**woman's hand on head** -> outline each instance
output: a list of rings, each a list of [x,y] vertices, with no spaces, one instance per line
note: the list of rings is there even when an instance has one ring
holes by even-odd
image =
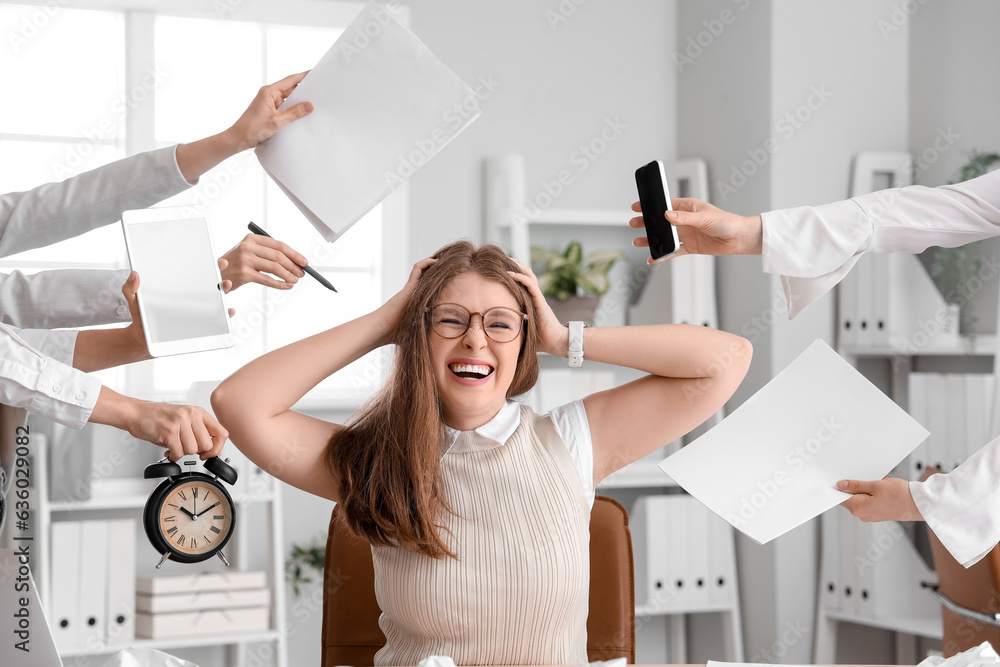
[[[538,324],[540,338],[539,349],[547,353],[564,357],[568,349],[568,330],[557,318],[548,303],[540,288],[537,278],[529,266],[519,261],[515,260],[520,269],[520,273],[512,271],[509,272],[512,277],[527,288],[531,296]]]
[[[437,259],[429,257],[421,260],[414,265],[403,288],[392,297],[375,312],[382,319],[386,334],[381,342],[383,345],[391,343],[397,329],[404,308],[417,283],[425,270],[437,262]]]

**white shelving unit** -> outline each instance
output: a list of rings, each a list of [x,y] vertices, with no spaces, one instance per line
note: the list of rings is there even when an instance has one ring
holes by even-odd
[[[526,206],[523,160],[517,154],[484,160],[484,236],[486,240],[501,242],[519,261],[529,262],[533,230],[545,233],[564,230],[576,234],[621,234],[621,247],[628,247],[635,233],[627,225],[633,214],[627,209],[542,208]],[[639,623],[661,617],[666,621],[668,663],[687,664],[687,621],[690,614],[720,613],[726,630],[722,639],[727,661],[743,662],[742,632],[738,592],[730,602],[681,608],[656,602],[637,606],[635,614]],[[645,490],[653,493],[680,492],[679,488],[656,464],[670,453],[671,447],[680,447],[679,442],[656,455],[651,455],[633,463],[610,476],[598,485],[596,492],[622,496]],[[705,307],[697,316],[684,316],[683,321],[715,326],[717,322],[714,289],[714,258],[689,256],[687,265],[675,261],[655,267],[666,274],[683,265],[684,273],[670,274],[675,285],[690,279],[689,267],[697,262],[705,278],[699,282],[706,288],[700,293]],[[674,196],[708,196],[701,193],[706,180],[703,162],[693,162],[668,165],[668,182]],[[651,317],[658,322],[672,321],[671,310],[679,307],[675,296],[663,295],[666,305]],[[541,358],[542,372],[538,384],[544,383],[544,369],[556,367],[552,359]],[[722,419],[721,412],[711,420],[710,426]],[[683,303],[692,304],[699,297],[693,296]],[[738,590],[734,567],[733,591]],[[735,564],[735,549],[732,557]]]
[[[284,559],[281,516],[282,508],[280,486],[272,481],[265,493],[242,494],[237,486],[232,495],[243,520],[237,524],[236,531],[225,550],[233,570],[242,570],[251,550],[250,530],[245,520],[246,510],[252,505],[263,503],[267,504],[268,520],[269,573],[271,598],[269,631],[262,633],[214,635],[160,640],[135,638],[123,642],[59,649],[63,659],[111,654],[126,648],[145,647],[163,650],[217,646],[226,646],[228,651],[227,664],[237,667],[243,667],[247,645],[265,643],[273,645],[274,664],[278,667],[288,667],[286,625]],[[34,528],[33,551],[33,576],[41,602],[50,621],[53,599],[51,564],[51,531],[53,522],[101,518],[102,513],[127,511],[136,522],[141,532],[142,511],[148,496],[137,493],[133,484],[116,485],[108,479],[103,483],[119,490],[132,489],[122,495],[114,492],[87,500],[69,501],[50,501],[48,446],[45,436],[32,436],[32,472],[34,486],[30,488],[32,509],[31,524]],[[178,570],[174,572],[165,571],[173,562],[167,561],[162,574],[194,573],[198,565],[174,565]]]
[[[877,282],[883,268],[868,272],[861,264],[866,258],[862,257],[855,269],[863,269],[838,287],[838,352],[856,367],[865,362],[881,359],[889,362],[889,395],[898,405],[912,412],[909,397],[909,377],[921,357],[994,357],[998,347],[998,336],[994,334],[969,336],[955,334],[957,328],[937,336],[925,336],[920,346],[858,341],[858,326],[851,332],[844,324],[852,319],[855,325],[861,322],[867,298],[875,301],[870,329],[882,329],[882,310],[894,304],[898,312],[909,313],[916,319],[912,322],[900,321],[889,324],[904,328],[927,318],[928,301],[934,302],[930,309],[935,313],[948,307],[938,293],[930,294],[929,279],[911,273],[922,285],[903,284],[903,289],[921,287],[921,297],[917,298],[907,293],[891,293],[858,299],[857,295],[867,292],[886,292],[890,287]],[[942,619],[937,604],[919,598],[920,603],[898,613],[875,615],[833,609],[827,601],[832,574],[844,566],[843,557],[823,548],[818,596],[816,639],[813,662],[817,664],[837,663],[836,649],[839,623],[852,623],[895,632],[896,664],[917,664],[924,656],[918,655],[918,638],[942,639]],[[895,187],[909,184],[910,176],[905,167],[910,157],[906,154],[866,153],[856,157],[852,182],[852,196],[869,192],[878,178],[889,177],[884,185]],[[920,595],[909,587],[920,585],[911,578],[897,577],[896,583],[907,589],[894,591],[893,595],[913,596]],[[912,467],[908,458],[889,475],[906,478]],[[837,517],[828,513],[822,517],[825,534]],[[914,305],[898,304],[908,298],[921,302]],[[922,564],[907,566],[904,562],[903,569],[919,569]],[[921,606],[927,613],[914,613],[914,606]],[[903,257],[908,261],[916,258]]]

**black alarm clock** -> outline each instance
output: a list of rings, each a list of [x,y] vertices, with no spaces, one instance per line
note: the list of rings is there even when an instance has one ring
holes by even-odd
[[[158,570],[167,559],[183,563],[198,563],[217,555],[229,567],[229,563],[222,550],[231,537],[236,525],[236,505],[220,480],[234,486],[238,476],[236,470],[218,457],[212,457],[203,462],[204,467],[210,474],[193,470],[185,470],[177,463],[162,459],[144,470],[144,479],[167,477],[152,492],[144,507],[143,522],[148,540],[162,557],[157,565]],[[184,461],[185,466],[195,466],[197,461]]]

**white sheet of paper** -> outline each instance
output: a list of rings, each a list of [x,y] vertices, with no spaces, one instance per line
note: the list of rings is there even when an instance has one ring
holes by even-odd
[[[255,150],[262,167],[321,234],[332,243],[398,186],[423,166],[482,113],[476,93],[430,51],[417,37],[394,19],[391,9],[373,3],[366,7],[286,100],[282,109],[307,100],[314,103],[314,111],[308,116],[291,123]]]
[[[834,487],[840,479],[880,480],[930,434],[925,429],[821,340],[817,340],[772,380],[709,432],[660,463],[660,467],[689,493],[744,534],[762,545],[842,502],[850,496]]]

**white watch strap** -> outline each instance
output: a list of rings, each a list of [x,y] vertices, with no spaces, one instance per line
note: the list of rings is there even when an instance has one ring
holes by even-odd
[[[568,366],[575,368],[581,367],[584,359],[583,348],[583,338],[585,323],[580,321],[572,321],[568,323],[569,336],[568,353]]]

